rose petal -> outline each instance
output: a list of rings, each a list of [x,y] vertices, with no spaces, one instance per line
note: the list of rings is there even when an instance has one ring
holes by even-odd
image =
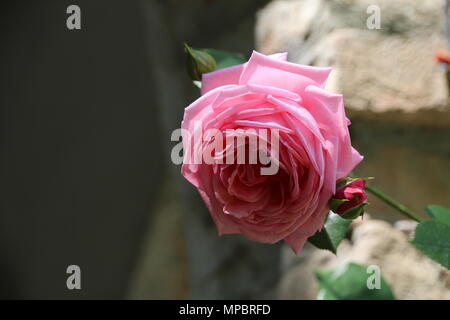
[[[320,87],[324,87],[329,74],[332,68],[322,68],[299,65],[285,61],[272,59],[253,50],[253,53],[249,60],[247,65],[244,66],[239,80],[239,84],[256,84],[281,88],[301,94],[308,85],[316,85]]]
[[[239,84],[239,79],[243,70],[248,63],[245,63],[234,66],[222,69],[212,72],[203,74],[201,84],[202,82],[201,93],[203,95],[215,88],[226,85],[235,84]],[[287,52],[282,53],[278,53],[274,54],[268,56],[268,58],[276,60],[285,61],[287,60]]]

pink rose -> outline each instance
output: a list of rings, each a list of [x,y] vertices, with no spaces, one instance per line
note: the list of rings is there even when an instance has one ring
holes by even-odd
[[[351,182],[336,191],[336,193],[333,198],[338,199],[344,200],[348,200],[339,205],[336,209],[336,213],[341,214],[345,213],[346,211],[355,207],[359,205],[367,200],[368,195],[365,190],[365,180],[359,179]]]
[[[254,51],[247,63],[205,74],[202,78],[202,96],[185,109],[182,129],[192,134],[197,124],[203,132],[213,128],[223,133],[228,129],[268,129],[279,134],[279,145],[275,147],[268,136],[261,139],[270,143],[267,149],[271,160],[280,167],[274,175],[263,175],[261,169],[267,167],[261,160],[256,163],[223,163],[224,153],[214,149],[211,154],[215,162],[204,163],[183,162],[182,175],[196,187],[207,206],[220,234],[240,233],[252,240],[265,243],[273,243],[284,240],[297,254],[308,238],[321,228],[328,210],[328,203],[335,191],[337,180],[344,177],[362,160],[362,156],[352,147],[348,129],[349,122],[345,114],[342,96],[327,92],[324,87],[331,69],[305,66],[287,62],[287,53],[266,56]],[[192,149],[194,153],[203,153],[215,140],[208,137],[199,143],[183,137],[184,150]],[[224,148],[236,156],[236,146],[233,140],[233,144],[225,143]],[[235,135],[239,136],[239,131],[234,131]]]

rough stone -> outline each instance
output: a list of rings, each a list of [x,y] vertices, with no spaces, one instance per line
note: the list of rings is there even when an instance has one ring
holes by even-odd
[[[446,74],[434,60],[433,55],[435,51],[447,47],[443,29],[443,15],[442,4],[435,1],[423,1],[412,4],[404,0],[386,0],[380,1],[358,0],[290,0],[273,1],[259,12],[256,27],[257,49],[265,53],[288,51],[291,61],[304,64],[334,67],[327,89],[344,95],[349,116],[353,119],[361,117],[374,120],[381,116],[390,121],[434,125],[447,125],[450,121],[448,84]],[[381,13],[381,29],[368,30],[365,22],[369,16],[367,10],[370,5],[378,5]]]
[[[389,113],[393,116],[388,120],[423,122],[448,124],[450,117],[443,117],[441,113],[448,110],[448,87],[445,75],[433,59],[433,52],[444,45],[442,39],[438,37],[405,37],[398,35],[388,36],[368,30],[346,29],[339,29],[334,31],[326,37],[315,47],[316,59],[313,64],[334,67],[327,89],[344,95],[347,108],[351,117],[362,117],[373,118],[381,113]]]
[[[380,220],[371,220],[365,217],[364,222],[355,224],[350,241],[345,239],[339,248],[336,256],[326,251],[316,249],[310,245],[306,246],[300,257],[296,257],[286,249],[283,253],[283,267],[286,271],[280,282],[278,294],[280,299],[316,299],[317,290],[312,271],[332,269],[349,262],[353,262],[364,265],[378,265],[381,270],[381,275],[390,285],[397,299],[450,299],[450,275],[448,270],[433,261],[414,248],[408,241],[411,236],[410,227],[405,231],[398,230],[388,223]]]

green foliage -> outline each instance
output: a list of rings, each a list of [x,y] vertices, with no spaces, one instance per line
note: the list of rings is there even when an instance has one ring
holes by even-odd
[[[205,52],[212,56],[215,60],[217,64],[217,69],[221,69],[225,68],[244,63],[247,61],[246,57],[243,55],[238,53],[234,53],[222,51],[221,50],[213,49],[207,48],[209,49],[201,49]]]
[[[216,70],[217,64],[214,58],[209,54],[203,50],[196,49],[189,47],[186,43],[184,46],[185,52],[187,56],[187,69],[190,76],[192,80],[200,81],[203,73],[211,72]]]
[[[345,236],[349,226],[352,220],[342,218],[337,214],[330,211],[325,221],[323,228],[318,232],[308,239],[308,241],[320,249],[325,249],[330,251],[336,254],[338,246]]]
[[[439,221],[432,219],[420,223],[416,228],[414,237],[411,243],[417,248],[430,258],[439,263],[448,269],[450,269],[450,226]]]
[[[187,70],[196,87],[201,88],[201,84],[202,74],[244,63],[246,62],[246,58],[243,54],[227,52],[215,49],[206,48],[202,49],[195,49],[184,43],[184,49],[187,56]]]
[[[436,220],[449,226],[450,226],[450,210],[446,208],[436,205],[429,205],[424,208],[424,209],[427,214],[432,218]]]
[[[366,202],[364,202],[360,204],[359,205],[348,210],[344,213],[340,215],[342,218],[347,219],[355,219],[360,216],[364,214],[365,205],[366,206],[369,204]]]
[[[425,212],[433,219],[419,223],[416,228],[414,237],[411,243],[418,249],[430,258],[439,263],[448,269],[450,269],[450,210],[446,208],[436,205],[429,205],[424,208]]]
[[[364,266],[353,263],[350,263],[331,271],[317,272],[315,274],[319,290],[318,295],[318,300],[391,300],[395,299],[390,287],[383,278],[375,273],[373,275],[371,270]],[[376,277],[379,276],[379,287],[373,287],[369,290],[369,282],[373,285],[373,277]]]

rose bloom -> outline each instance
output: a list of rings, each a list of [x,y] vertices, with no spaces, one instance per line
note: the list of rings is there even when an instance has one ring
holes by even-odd
[[[224,154],[217,151],[214,155],[217,163],[194,164],[191,160],[182,164],[182,175],[198,189],[217,227],[219,234],[242,234],[250,240],[266,243],[274,243],[283,240],[298,254],[307,239],[321,229],[329,209],[328,202],[335,192],[337,180],[346,176],[362,160],[362,156],[352,147],[348,129],[349,122],[345,114],[342,96],[328,92],[324,88],[331,69],[305,66],[287,62],[287,54],[283,53],[266,56],[255,51],[247,63],[203,74],[201,97],[185,109],[182,129],[192,133],[196,122],[202,124],[202,130],[216,129],[223,133],[227,129],[279,129],[279,154],[278,158],[279,170],[273,175],[261,175],[263,164],[229,164],[219,160]],[[184,151],[191,147],[196,152],[202,152],[210,141],[194,144],[192,140],[183,138]],[[228,143],[225,148],[230,149]]]
[[[336,209],[336,213],[341,214],[346,212],[346,211],[355,207],[366,201],[368,197],[368,195],[365,190],[365,180],[359,179],[353,181],[338,189],[335,194],[333,198],[338,199],[342,199],[348,200],[339,205]]]

